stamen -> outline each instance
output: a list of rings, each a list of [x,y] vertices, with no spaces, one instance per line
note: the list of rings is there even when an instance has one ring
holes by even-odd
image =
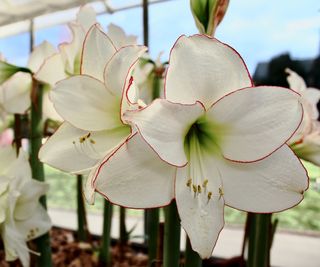
[[[208,179],[205,179],[202,185],[202,186],[205,190],[208,184]]]
[[[199,184],[197,188],[199,194],[200,193],[202,192],[201,186]]]
[[[197,186],[195,185],[193,185],[193,192],[196,193],[197,193]]]
[[[208,192],[207,199],[208,197],[208,203],[212,197],[212,192],[210,192],[212,191]]]
[[[102,156],[96,149],[93,145],[97,144],[96,143],[96,141],[92,138],[91,137],[91,132],[88,132],[88,133],[84,135],[79,137],[79,143],[75,141],[72,141],[72,143],[75,147],[78,153],[83,154],[92,158],[98,159],[102,157]]]
[[[187,187],[191,187],[192,183],[192,179],[191,178],[189,179],[188,180],[186,184]]]
[[[222,187],[219,187],[219,193],[220,197],[219,195],[219,199],[220,201],[221,197],[223,197],[224,193]]]

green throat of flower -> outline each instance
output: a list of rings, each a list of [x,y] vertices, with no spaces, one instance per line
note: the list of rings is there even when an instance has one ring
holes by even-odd
[[[223,137],[223,131],[224,127],[207,120],[205,116],[203,116],[193,123],[188,130],[184,140],[184,147],[186,155],[188,159],[186,186],[190,188],[190,192],[196,197],[201,196],[206,197],[208,202],[216,195],[219,195],[220,199],[223,195],[223,191],[222,187],[216,188],[213,187],[212,180],[219,177],[208,177],[213,175],[206,172],[206,163],[205,158],[209,154],[220,158],[220,151],[219,144],[221,144]]]

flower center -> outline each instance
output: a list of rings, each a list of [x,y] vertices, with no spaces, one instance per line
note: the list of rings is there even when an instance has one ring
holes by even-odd
[[[82,136],[81,135],[77,141],[75,140],[72,142],[74,146],[78,153],[83,154],[90,157],[94,159],[99,159],[103,156],[95,149],[96,142],[93,138],[90,132],[88,132],[88,133]]]
[[[215,187],[212,182],[215,177],[208,178],[208,174],[211,176],[215,174],[205,172],[209,167],[205,165],[209,163],[205,161],[205,157],[211,154],[218,155],[220,150],[218,145],[220,140],[219,136],[214,134],[214,127],[213,123],[206,121],[205,117],[201,117],[190,127],[185,137],[184,143],[185,151],[188,159],[187,174],[187,179],[186,186],[190,188],[190,192],[196,197],[205,195],[208,203],[214,196],[219,195],[220,199],[223,195],[223,191],[222,186]]]

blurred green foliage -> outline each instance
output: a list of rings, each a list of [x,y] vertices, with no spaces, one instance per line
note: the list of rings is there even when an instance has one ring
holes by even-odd
[[[304,162],[310,177],[310,183],[309,188],[305,194],[304,200],[297,206],[286,211],[275,214],[274,217],[279,218],[279,228],[285,229],[302,230],[313,230],[320,231],[320,187],[319,180],[317,184],[317,178],[320,178],[320,168],[308,163]],[[48,197],[48,203],[49,207],[76,210],[76,177],[46,166],[46,179],[50,186]],[[245,213],[228,207],[225,207],[225,219],[227,224],[243,224],[245,221]],[[88,212],[100,213],[103,209],[103,198],[97,193],[95,205],[86,205]],[[138,210],[129,210],[129,215],[136,216],[143,214]]]

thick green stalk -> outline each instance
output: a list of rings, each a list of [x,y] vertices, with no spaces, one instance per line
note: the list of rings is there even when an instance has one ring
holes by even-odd
[[[149,266],[155,266],[153,265],[157,257],[158,236],[159,232],[159,209],[155,208],[157,209],[151,209],[146,211],[147,217],[147,244],[148,248]]]
[[[113,205],[109,202],[106,200],[104,200],[104,210],[103,227],[103,231],[102,240],[99,257],[99,261],[101,265],[101,266],[110,267],[111,265],[111,255],[110,251],[111,245],[111,231],[112,219]]]
[[[146,226],[146,231],[148,250],[149,266],[153,266],[153,264],[157,258],[158,234],[159,236],[159,209],[150,209],[146,211],[145,210],[146,218],[145,222]],[[152,93],[153,99],[159,98],[160,94],[160,78],[154,70],[153,89],[152,87],[153,91]]]
[[[126,227],[126,209],[124,207],[120,207],[120,236],[119,240],[121,245],[123,245],[127,244],[128,238],[128,233]]]
[[[201,267],[202,265],[202,260],[200,256],[192,249],[189,238],[187,237],[186,243],[185,260],[185,267]]]
[[[78,230],[78,234],[77,236],[78,240],[83,242],[88,241],[89,236],[87,220],[84,200],[82,192],[82,182],[83,178],[82,175],[77,175],[77,214]]]
[[[32,172],[32,177],[39,181],[45,181],[44,169],[43,164],[39,161],[38,157],[38,153],[40,148],[42,144],[43,131],[42,112],[42,107],[43,85],[38,83],[37,81],[33,79],[33,83],[31,97],[31,118],[30,141],[30,161]],[[42,255],[38,258],[37,267],[52,267],[51,250],[49,232],[39,237],[35,241],[37,245],[37,249]],[[40,201],[44,208],[46,208],[46,197],[45,195],[40,198]]]
[[[165,212],[165,217],[164,240],[164,248],[163,267],[179,267],[180,251],[180,222],[176,204],[174,200],[170,205],[164,208]]]
[[[248,254],[247,267],[270,267],[270,255],[271,233],[272,226],[271,223],[271,218],[272,214],[250,214],[249,217],[250,222],[249,225]]]

